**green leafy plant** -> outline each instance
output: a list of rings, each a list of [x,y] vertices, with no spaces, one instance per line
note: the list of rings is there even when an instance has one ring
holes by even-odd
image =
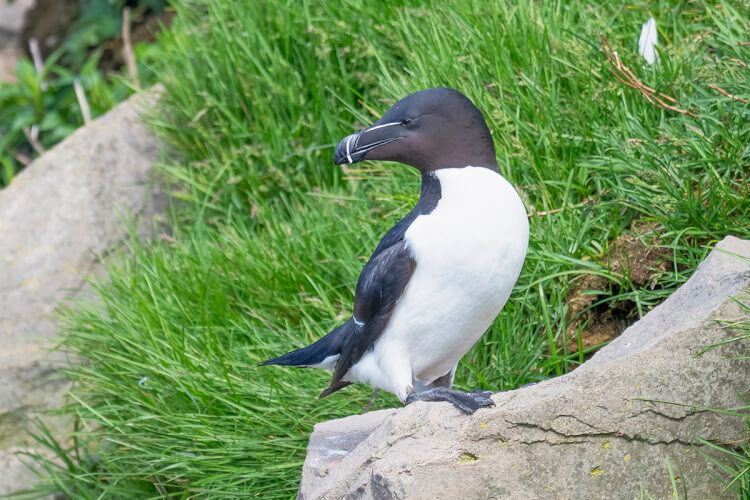
[[[69,30],[69,32],[61,46],[64,53],[63,62],[67,67],[75,69],[82,65],[91,49],[97,47],[103,42],[118,36],[122,33],[123,15],[123,10],[126,6],[130,6],[138,13],[158,13],[163,12],[168,2],[164,0],[139,0],[135,2],[124,0],[80,0],[79,9],[80,14]]]
[[[73,25],[59,49],[44,61],[41,71],[37,71],[31,61],[25,57],[19,60],[16,67],[17,82],[0,84],[0,188],[10,183],[14,176],[37,155],[55,145],[84,123],[81,105],[74,89],[74,82],[79,82],[92,118],[96,118],[130,95],[134,90],[126,78],[118,74],[107,74],[98,69],[103,52],[97,48],[102,42],[120,34],[122,29],[122,12],[126,0],[82,0],[81,15]],[[134,47],[138,72],[143,85],[151,85],[155,80],[149,70],[150,64],[158,57],[158,45],[138,42]],[[140,0],[135,9],[141,12],[161,12],[167,3],[159,0]]]
[[[89,57],[77,73],[73,72],[59,64],[60,52],[45,61],[42,71],[38,73],[31,62],[24,58],[18,62],[16,72],[18,82],[0,84],[0,167],[0,188],[10,182],[16,174],[37,155],[53,146],[85,123],[80,102],[76,95],[74,84],[77,80],[80,84],[93,120],[129,96],[134,90],[125,78],[118,75],[105,75],[97,67],[100,55],[96,53]],[[147,69],[147,64],[159,55],[154,45],[140,44],[134,49],[140,63],[141,81],[149,85],[154,81]]]

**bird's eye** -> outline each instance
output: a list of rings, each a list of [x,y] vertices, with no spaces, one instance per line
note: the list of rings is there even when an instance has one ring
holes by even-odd
[[[405,120],[404,120],[400,123],[404,126],[406,126],[410,125],[411,121],[411,119],[407,119]]]

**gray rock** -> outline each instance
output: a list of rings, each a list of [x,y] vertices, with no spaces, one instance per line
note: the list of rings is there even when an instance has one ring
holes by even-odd
[[[698,355],[705,347],[736,335],[716,321],[749,319],[730,297],[750,290],[750,242],[730,237],[724,239],[680,289],[574,372],[536,385],[492,396],[497,406],[466,416],[447,403],[417,403],[402,409],[381,411],[318,424],[311,437],[298,496],[303,499],[332,498],[637,498],[645,491],[654,498],[671,498],[672,490],[667,464],[668,458],[681,492],[684,484],[692,498],[731,498],[732,491],[723,491],[719,479],[726,476],[703,454],[726,459],[700,442],[699,437],[715,442],[735,442],[746,437],[743,419],[708,411],[703,408],[730,408],[743,405],[741,398],[747,396],[750,362],[731,358],[746,354],[747,343],[731,343]],[[745,261],[726,252],[745,256]]]
[[[34,0],[0,0],[0,33],[13,34],[19,34],[23,27],[24,21],[24,17],[27,11],[32,8],[34,4]]]
[[[140,123],[139,112],[156,104],[158,91],[130,98],[99,119],[80,129],[31,164],[0,192],[0,495],[29,485],[31,475],[13,453],[33,445],[24,430],[28,428],[30,419],[42,410],[58,406],[69,383],[56,374],[62,359],[49,355],[47,349],[59,329],[54,316],[59,303],[84,296],[90,292],[85,276],[101,275],[100,256],[116,248],[127,236],[127,228],[123,221],[133,215],[146,234],[153,226],[152,215],[165,209],[165,197],[153,188],[152,171],[161,154],[162,144]],[[47,419],[53,430],[62,430],[66,423]]]
[[[16,63],[23,53],[20,45],[21,33],[26,12],[34,6],[34,0],[15,0],[11,3],[6,0],[0,0],[0,82],[12,82],[16,81],[15,70]]]

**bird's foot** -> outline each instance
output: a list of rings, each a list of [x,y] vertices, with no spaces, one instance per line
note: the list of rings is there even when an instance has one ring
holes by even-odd
[[[435,387],[422,391],[413,393],[408,396],[405,402],[406,406],[416,401],[446,401],[451,403],[459,409],[466,413],[472,414],[478,409],[484,407],[495,406],[491,398],[492,391],[479,390],[470,392],[465,392],[444,387]]]

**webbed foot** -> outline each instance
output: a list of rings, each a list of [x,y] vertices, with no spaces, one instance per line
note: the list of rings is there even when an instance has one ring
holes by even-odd
[[[493,406],[496,404],[491,400],[492,391],[480,390],[469,392],[465,392],[444,387],[434,387],[420,392],[416,392],[409,395],[406,400],[407,405],[417,401],[447,401],[466,413],[473,414],[478,408]]]

